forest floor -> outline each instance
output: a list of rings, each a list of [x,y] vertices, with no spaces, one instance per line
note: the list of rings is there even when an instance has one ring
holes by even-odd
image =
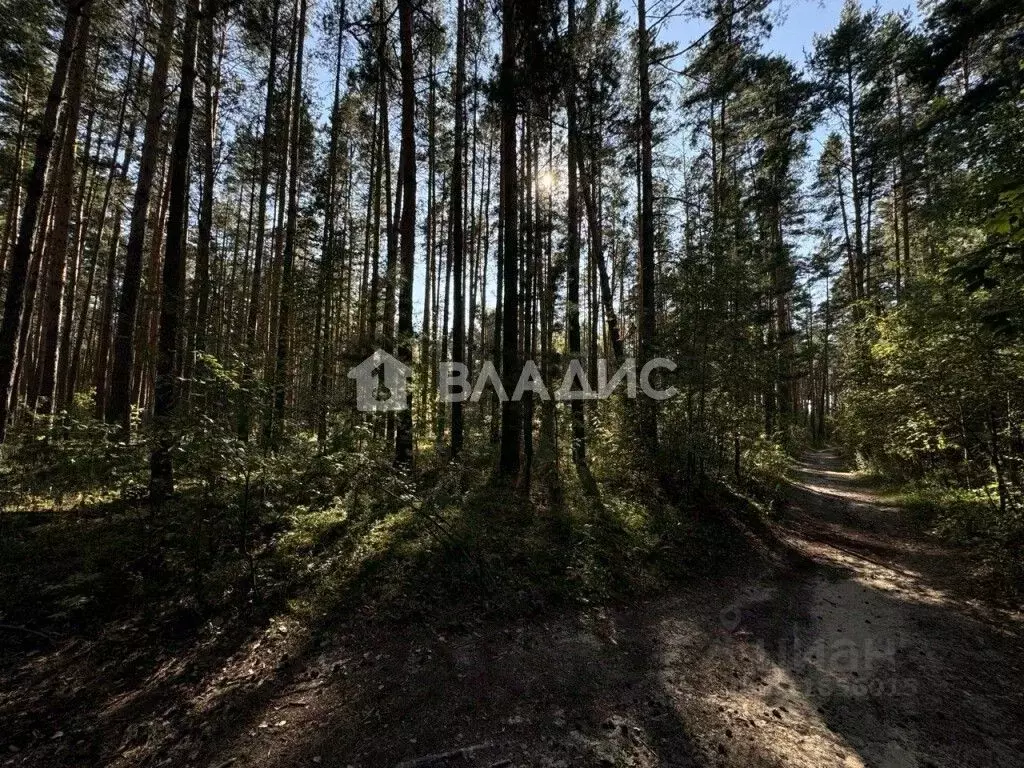
[[[288,620],[273,621],[212,664],[186,651],[135,647],[125,626],[123,655],[111,654],[112,640],[78,641],[8,657],[0,668],[0,765],[241,768],[297,768],[301,766],[566,766],[951,766],[1024,766],[1024,615],[977,598],[962,553],[938,546],[918,533],[910,517],[830,452],[812,452],[793,466],[782,508],[767,521],[734,520],[739,565],[629,605],[550,607],[524,618],[388,623],[351,618],[312,635]]]

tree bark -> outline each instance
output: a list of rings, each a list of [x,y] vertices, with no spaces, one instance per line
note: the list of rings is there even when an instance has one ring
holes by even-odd
[[[652,148],[651,103],[649,75],[650,41],[646,24],[646,0],[638,0],[638,57],[640,104],[640,174],[641,178],[640,225],[641,236],[639,274],[640,314],[638,341],[638,366],[643,366],[655,356],[654,351],[656,322],[655,307],[655,265],[654,248]],[[641,442],[653,454],[658,449],[657,414],[654,401],[644,398],[641,402],[638,421]]]
[[[327,194],[325,204],[325,214],[321,271],[321,294],[318,312],[323,314],[319,323],[316,355],[314,396],[315,428],[319,444],[323,446],[326,442],[328,413],[327,398],[331,368],[329,362],[329,342],[331,335],[333,278],[336,241],[335,213],[334,208],[336,192],[337,158],[339,140],[340,98],[343,44],[345,25],[345,3],[341,1],[339,11],[339,25],[335,59],[334,85],[327,167]]]
[[[123,435],[126,439],[130,433],[131,390],[134,361],[134,341],[142,276],[143,257],[152,186],[160,152],[162,118],[175,20],[176,0],[162,0],[161,17],[145,122],[138,175],[134,196],[122,284],[114,337],[113,360],[105,413],[105,421],[120,426]]]
[[[410,367],[413,361],[412,349],[413,343],[413,289],[415,246],[416,184],[414,63],[413,58],[413,0],[399,0],[402,96],[400,171],[399,183],[403,188],[401,223],[400,283],[398,289],[398,359]],[[398,465],[411,466],[413,458],[413,438],[412,397],[411,390],[407,397],[406,409],[399,413],[397,423],[395,460]]]
[[[466,47],[465,34],[465,0],[458,0],[457,9],[456,54],[456,67],[454,87],[455,130],[451,194],[452,256],[454,280],[454,316],[452,361],[457,364],[464,364],[466,343],[465,334],[464,247],[465,237],[463,206],[463,159],[465,144],[464,88]],[[454,458],[461,452],[463,445],[463,402],[451,402],[451,454]]]
[[[589,186],[585,181],[584,186],[584,204],[587,211],[588,227],[591,231],[594,245],[592,249],[591,257],[595,260],[599,278],[599,287],[608,333],[616,363],[621,363],[625,355],[617,313],[615,309],[611,283],[601,243],[600,228],[596,205],[592,194],[588,193]],[[596,173],[595,163],[592,163],[591,172]]]
[[[269,445],[275,448],[283,434],[284,418],[290,349],[291,318],[294,285],[293,281],[298,219],[298,189],[300,173],[299,134],[302,110],[302,87],[304,48],[306,32],[306,0],[297,0],[298,11],[295,67],[292,98],[289,156],[289,169],[287,199],[287,217],[282,262],[276,359],[274,382],[274,407]]]
[[[74,190],[75,150],[81,106],[91,16],[87,14],[82,17],[77,34],[69,81],[67,86],[65,130],[62,149],[55,181],[55,201],[51,234],[53,247],[48,255],[47,280],[42,328],[41,369],[38,397],[35,404],[41,413],[50,415],[54,412],[61,329],[63,323],[71,321],[64,313],[64,294],[67,281],[67,261]]]
[[[202,22],[202,42],[200,46],[205,74],[203,81],[203,115],[201,152],[202,174],[202,194],[199,211],[194,279],[194,287],[191,336],[191,359],[185,362],[194,371],[198,363],[196,357],[207,351],[207,330],[211,289],[211,254],[213,246],[213,207],[215,191],[215,147],[218,112],[219,90],[217,83],[220,73],[214,54],[216,42],[213,13],[205,13]]]
[[[5,220],[2,244],[0,242],[0,280],[5,275],[9,251],[13,244],[12,240],[16,238],[17,226],[20,210],[23,182],[23,157],[25,148],[26,130],[29,117],[29,97],[28,81],[26,80],[22,95],[18,120],[18,127],[16,132],[14,156],[12,165],[11,186]]]
[[[185,291],[186,232],[188,208],[188,178],[196,69],[197,30],[199,19],[198,0],[188,0],[183,38],[179,97],[170,169],[170,194],[162,276],[162,290],[154,399],[154,425],[157,441],[150,458],[150,494],[155,501],[165,498],[175,491],[172,454],[174,439],[172,422],[177,405],[176,376],[180,348],[179,331]]]
[[[256,237],[242,365],[241,386],[241,399],[238,422],[238,438],[247,442],[251,432],[251,408],[254,358],[260,337],[259,319],[262,300],[262,275],[266,235],[266,211],[268,199],[272,137],[271,127],[275,103],[275,83],[278,46],[277,28],[280,14],[280,0],[274,1],[271,33],[260,161],[258,202],[256,208]]]
[[[518,293],[519,283],[518,266],[519,247],[518,219],[519,191],[517,157],[517,119],[518,115],[517,86],[518,72],[517,59],[518,17],[519,3],[515,0],[502,0],[502,47],[500,73],[501,169],[502,271],[501,353],[502,357],[502,383],[510,397],[520,376],[522,366],[519,354]],[[501,404],[501,426],[499,474],[512,478],[517,477],[520,470],[521,417],[519,404],[510,398]]]
[[[580,304],[580,237],[579,182],[578,177],[580,140],[577,123],[575,56],[577,44],[575,0],[568,0],[568,44],[569,48],[565,98],[566,102],[568,155],[567,243],[566,288],[566,314],[568,353],[570,359],[579,361],[581,357]],[[585,426],[582,400],[573,399],[570,404],[572,459],[577,466],[584,464],[586,459]]]
[[[11,255],[10,273],[2,323],[0,327],[0,444],[5,440],[17,373],[21,330],[30,318],[24,317],[25,295],[24,286],[29,275],[34,241],[54,137],[58,110],[63,94],[72,55],[83,15],[88,12],[90,0],[86,0],[82,4],[68,7],[53,78],[37,136],[32,172],[25,193],[25,205],[18,231],[18,237]]]
[[[104,190],[96,233],[92,245],[92,260],[74,344],[66,388],[68,398],[72,398],[75,394],[86,332],[86,325],[93,288],[96,269],[100,263],[104,227],[116,179],[125,180],[133,152],[137,122],[134,116],[127,131],[127,145],[123,164],[119,165],[118,160],[122,139],[126,133],[124,124],[130,96],[139,91],[134,82],[136,56],[138,49],[137,26],[133,25],[132,42],[124,83],[124,90],[117,114],[117,126],[111,153],[111,166]],[[123,208],[123,201],[120,195],[115,207],[108,278],[105,282],[100,314],[99,345],[96,362],[95,416],[103,419],[106,387],[105,380],[109,355],[113,284]],[[144,55],[140,57],[137,78],[142,81]]]

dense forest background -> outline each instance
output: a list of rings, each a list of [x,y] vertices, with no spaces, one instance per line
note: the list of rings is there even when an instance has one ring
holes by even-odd
[[[427,765],[541,766],[1018,765],[1024,526],[1024,5],[1018,0],[925,0],[901,12],[846,0],[0,0],[0,762],[51,767]],[[442,362],[462,363],[511,394],[531,361],[553,392],[575,360],[591,386],[630,360],[638,367],[667,357],[654,382],[676,396],[555,400],[535,390],[501,401],[492,385],[465,403],[438,398]],[[350,371],[381,349],[413,371],[404,411],[361,412]],[[818,12],[837,22],[794,57],[774,47],[793,18]],[[865,665],[791,664],[807,648],[850,648]]]
[[[765,41],[788,7],[768,0],[620,4],[614,0],[547,1],[107,0],[4,3],[0,31],[0,265],[5,303],[0,338],[0,437],[5,507],[144,510],[136,592],[149,589],[148,572],[178,564],[194,575],[195,601],[214,601],[207,579],[254,599],[286,554],[325,550],[339,536],[353,558],[376,535],[401,538],[412,525],[479,571],[469,532],[504,523],[555,525],[570,561],[595,531],[575,512],[598,509],[615,532],[604,553],[641,559],[680,531],[665,510],[685,498],[713,507],[726,491],[771,508],[771,488],[792,453],[808,445],[839,445],[869,469],[905,483],[941,531],[978,544],[998,571],[1019,575],[1024,445],[1024,8],[1010,0],[929,0],[914,12],[888,13],[848,0],[837,25],[796,62],[768,52]],[[647,362],[658,356],[677,361],[661,382],[680,391],[672,400],[498,401],[490,389],[478,402],[444,404],[436,396],[439,361],[493,364],[511,393],[527,359],[537,361],[553,389],[569,359],[580,359],[595,383],[599,360]],[[358,413],[349,370],[380,347],[414,368],[411,409],[386,415]],[[663,41],[665,25],[680,15],[704,31],[686,46]],[[14,557],[18,531],[4,535]]]

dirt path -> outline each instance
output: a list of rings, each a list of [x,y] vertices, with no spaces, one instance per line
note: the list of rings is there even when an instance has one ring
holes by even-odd
[[[955,575],[966,570],[957,555],[916,538],[898,510],[888,507],[831,453],[811,453],[795,467],[789,497],[779,518],[769,524],[737,521],[737,562],[750,562],[666,596],[618,610],[565,608],[565,614],[498,625],[420,625],[374,631],[363,624],[306,639],[299,628],[276,624],[217,668],[177,676],[195,681],[168,689],[173,660],[99,710],[78,716],[33,751],[0,756],[0,764],[54,766],[249,768],[466,766],[542,768],[590,766],[790,766],[953,767],[1024,766],[1021,616],[997,614],[967,597]],[[23,696],[31,709],[31,685],[26,681]]]
[[[809,453],[795,468],[786,511],[776,531],[802,565],[762,581],[763,592],[741,602],[739,624],[751,633],[744,639],[770,683],[762,688],[787,701],[793,719],[761,742],[762,755],[786,755],[778,764],[794,765],[941,766],[1023,766],[1024,700],[1019,684],[1022,672],[1021,615],[995,612],[970,597],[963,575],[971,569],[961,552],[946,550],[917,537],[902,510],[884,504],[868,483],[844,469],[839,458],[828,452]],[[757,709],[756,688],[732,693],[742,707]]]

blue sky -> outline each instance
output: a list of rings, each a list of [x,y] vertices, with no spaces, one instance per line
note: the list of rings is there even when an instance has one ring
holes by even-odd
[[[809,51],[815,34],[825,34],[837,25],[844,0],[784,0],[774,6],[784,14],[781,23],[776,25],[767,47],[772,50],[785,55],[795,62],[802,63],[805,58],[805,51]],[[706,22],[678,17],[664,22],[658,37],[663,40],[676,40],[684,47],[702,34],[707,28]],[[877,7],[883,11],[899,11],[916,8],[916,0],[862,0],[861,4],[865,8]]]
[[[769,47],[797,61],[803,61],[805,51],[810,50],[813,35],[826,33],[837,25],[843,4],[842,0],[791,0],[785,21],[774,30]],[[916,5],[912,0],[877,0],[877,2],[861,2],[865,8],[878,7],[882,12],[893,11],[913,10]]]

